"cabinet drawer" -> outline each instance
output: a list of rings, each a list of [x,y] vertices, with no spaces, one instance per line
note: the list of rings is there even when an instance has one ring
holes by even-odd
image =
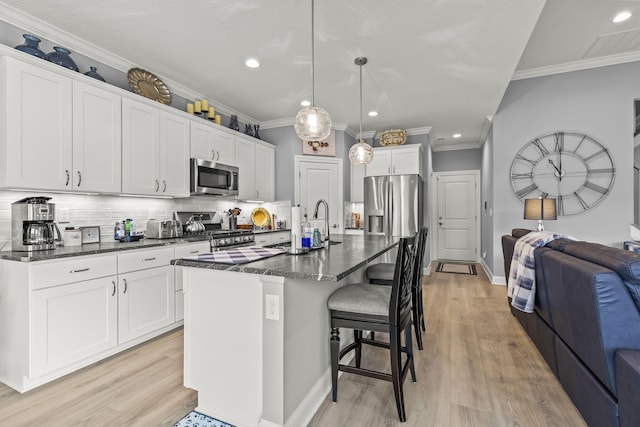
[[[47,261],[33,265],[31,268],[31,281],[33,290],[41,289],[64,284],[78,282],[117,274],[117,259],[116,255],[105,255],[107,256],[89,257],[76,257],[62,261]]]
[[[288,242],[291,240],[290,237],[290,232],[277,232],[272,234],[272,244],[274,244]]]
[[[267,233],[259,233],[254,236],[255,240],[255,245],[260,246],[265,246],[271,244],[272,242],[271,236]]]
[[[210,245],[209,241],[204,241],[191,244],[182,245],[175,247],[175,258],[177,259],[190,256],[194,256],[199,254],[212,252],[211,251]]]
[[[157,249],[135,251],[123,254],[118,254],[118,273],[124,273],[139,270],[162,266],[169,265],[174,256],[174,248],[161,248]]]

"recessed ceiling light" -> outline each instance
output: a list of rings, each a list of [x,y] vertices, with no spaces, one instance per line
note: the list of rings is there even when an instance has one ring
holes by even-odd
[[[622,22],[628,19],[632,16],[631,12],[626,11],[618,13],[613,19],[613,22],[616,23]]]
[[[312,105],[311,104],[311,102],[307,100],[304,100],[300,102],[300,105],[304,107]]]
[[[455,138],[460,138],[461,136],[461,134],[459,133],[455,133],[457,134],[453,134],[452,137]]]
[[[257,68],[261,65],[260,64],[256,59],[251,58],[251,59],[246,60],[245,65],[250,68]]]
[[[368,116],[373,117],[377,116],[378,114],[378,112],[376,111],[370,111],[368,114]]]

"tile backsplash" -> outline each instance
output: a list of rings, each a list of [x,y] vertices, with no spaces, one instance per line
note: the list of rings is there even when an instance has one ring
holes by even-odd
[[[174,211],[184,211],[223,212],[236,207],[241,209],[238,224],[250,223],[251,212],[256,207],[262,206],[278,218],[283,219],[290,223],[291,201],[268,202],[261,204],[219,199],[211,197],[194,197],[178,199],[167,199],[136,197],[36,192],[0,190],[0,250],[11,250],[11,204],[15,201],[28,197],[39,196],[51,197],[50,202],[56,205],[56,221],[61,230],[65,227],[100,226],[101,241],[113,240],[114,224],[126,218],[133,218],[136,228],[145,229],[148,219],[171,219]]]

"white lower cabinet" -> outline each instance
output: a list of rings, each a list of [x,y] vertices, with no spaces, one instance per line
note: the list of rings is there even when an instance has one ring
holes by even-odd
[[[182,321],[184,318],[184,300],[182,267],[178,266],[175,266],[175,316],[176,322]],[[186,257],[195,256],[199,254],[212,252],[209,241],[200,242],[182,245],[175,248],[175,258],[178,259]]]
[[[175,322],[174,287],[174,271],[172,265],[160,267],[126,273],[118,276],[119,283],[118,312],[118,334],[120,343],[124,343],[171,324]]]
[[[182,293],[176,286],[176,276],[180,276],[180,290],[182,285],[181,276],[170,262],[174,258],[210,251],[209,241],[176,246],[124,251],[113,253],[31,262],[0,260],[0,370],[0,381],[20,392],[27,391],[156,336],[180,325],[184,315],[182,306],[177,307],[176,296]]]
[[[116,286],[117,276],[107,277],[37,290],[32,293],[32,364],[31,377],[38,377],[69,365],[114,347],[118,344],[118,298]]]

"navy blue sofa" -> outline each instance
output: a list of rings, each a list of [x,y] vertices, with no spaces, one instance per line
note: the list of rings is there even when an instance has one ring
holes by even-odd
[[[640,426],[640,254],[594,243],[559,239],[535,250],[536,276],[535,308],[533,313],[524,313],[511,307],[512,312],[529,336],[574,403],[588,425],[592,427],[620,426],[625,427]],[[507,279],[516,239],[530,231],[525,229],[514,229],[511,234],[502,237],[505,272]]]

